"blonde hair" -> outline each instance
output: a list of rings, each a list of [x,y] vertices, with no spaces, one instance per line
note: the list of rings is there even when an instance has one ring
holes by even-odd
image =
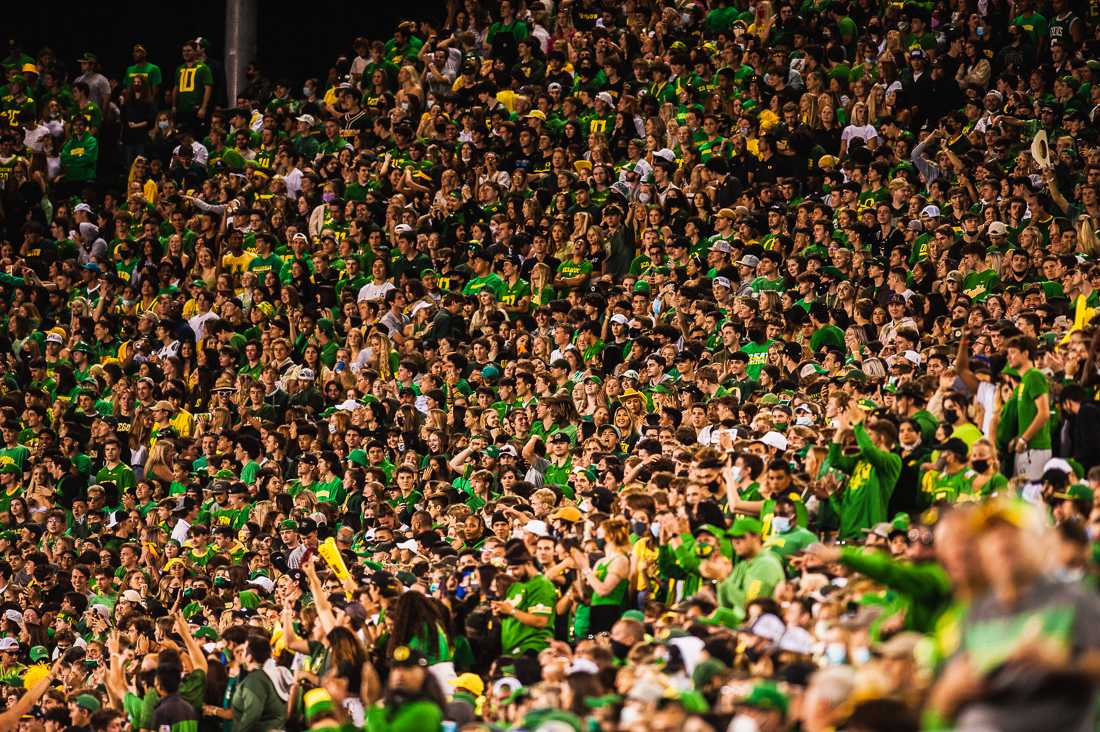
[[[1091,257],[1094,257],[1100,254],[1100,240],[1093,225],[1091,216],[1084,214],[1078,216],[1076,225],[1078,245],[1078,249],[1083,253]]]

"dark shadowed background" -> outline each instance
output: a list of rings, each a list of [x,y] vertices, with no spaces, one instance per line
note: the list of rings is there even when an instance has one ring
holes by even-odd
[[[118,76],[130,62],[130,48],[138,40],[147,47],[150,61],[159,65],[167,78],[179,62],[179,44],[184,40],[202,35],[211,41],[210,53],[224,64],[225,44],[225,0],[193,0],[181,3],[153,3],[130,0],[110,0],[103,2],[12,3],[4,9],[5,23],[0,36],[17,39],[25,51],[33,57],[44,44],[53,48],[70,72],[79,73],[75,58],[89,49],[97,54],[107,76]],[[351,41],[358,35],[380,40],[389,39],[397,23],[404,19],[445,19],[445,0],[421,0],[341,2],[333,0],[308,0],[301,2],[258,0],[258,59],[269,78],[287,77],[296,86],[307,77],[324,77],[339,53],[352,54]],[[0,56],[7,56],[7,43],[5,39]]]

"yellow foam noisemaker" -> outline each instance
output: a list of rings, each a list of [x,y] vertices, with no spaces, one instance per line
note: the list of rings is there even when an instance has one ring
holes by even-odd
[[[1071,335],[1075,332],[1082,330],[1088,326],[1097,311],[1087,305],[1087,299],[1082,295],[1078,295],[1074,304],[1074,321],[1072,326],[1060,342],[1065,343],[1069,341]]]
[[[347,579],[351,576],[341,555],[333,537],[329,537],[318,546],[318,552],[340,580],[343,581]]]

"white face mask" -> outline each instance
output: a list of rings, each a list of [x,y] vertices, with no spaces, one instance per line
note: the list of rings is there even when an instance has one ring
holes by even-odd
[[[760,728],[756,720],[749,716],[743,714],[739,714],[732,719],[727,729],[727,732],[759,732]]]
[[[813,423],[813,416],[804,415],[796,418],[794,423],[799,426],[811,426]]]
[[[771,526],[774,532],[780,534],[785,533],[791,528],[791,522],[789,517],[781,516],[773,516],[771,522]]]
[[[731,466],[731,475],[735,481],[739,481],[741,478],[742,470],[742,466],[738,465]]]

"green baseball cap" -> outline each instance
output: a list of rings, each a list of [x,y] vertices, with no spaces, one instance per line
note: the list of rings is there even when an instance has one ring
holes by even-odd
[[[760,520],[748,517],[741,517],[736,520],[728,532],[731,537],[743,537],[752,534],[758,535],[763,531],[763,526]]]
[[[292,519],[285,519],[279,523],[279,530],[290,530],[297,531],[299,527],[298,522]]]
[[[38,646],[34,646],[30,649],[29,654],[30,659],[34,662],[38,662],[50,659],[50,652],[46,647],[39,645]]]
[[[789,698],[774,685],[769,683],[760,683],[755,685],[749,695],[739,703],[743,705],[765,710],[777,711],[786,716],[789,706]]]

